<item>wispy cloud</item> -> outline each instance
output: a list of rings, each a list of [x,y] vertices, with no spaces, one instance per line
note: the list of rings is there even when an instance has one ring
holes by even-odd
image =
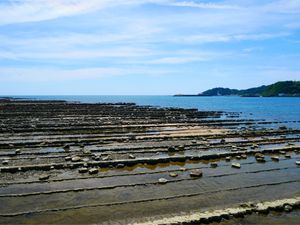
[[[43,82],[52,81],[75,80],[90,79],[98,79],[106,77],[115,76],[119,76],[125,74],[124,70],[115,68],[93,68],[71,69],[64,69],[42,68],[1,68],[0,71],[1,75],[0,80],[5,81],[27,81],[25,82],[31,81],[35,82],[39,81]]]
[[[239,9],[240,7],[236,5],[225,4],[209,3],[198,2],[190,1],[181,1],[177,2],[172,2],[168,4],[172,6],[183,7],[189,7],[203,9]]]
[[[49,0],[9,0],[0,2],[0,25],[7,24],[30,22],[35,22],[54,19],[58,18],[84,14],[101,10],[108,8],[120,6],[135,5],[141,5],[147,3],[153,3],[159,4],[161,3],[172,2],[172,0],[55,0],[57,1]]]
[[[120,47],[121,48],[97,49],[89,49],[83,50],[85,49],[73,50],[60,50],[56,49],[53,51],[50,50],[41,52],[42,51],[20,51],[16,52],[4,51],[0,52],[0,59],[29,60],[59,60],[85,60],[101,58],[126,58],[135,57],[150,56],[154,53],[149,50],[140,48]]]
[[[178,74],[188,74],[196,79],[200,73],[209,75],[212,70],[219,71],[214,73],[222,75],[220,82],[228,78],[228,82],[243,74],[260,76],[264,74],[255,68],[261,65],[273,66],[280,63],[280,68],[286,67],[286,72],[292,77],[298,75],[297,63],[299,59],[299,49],[297,40],[299,40],[300,0],[270,0],[266,1],[256,0],[249,1],[233,0],[77,0],[8,0],[0,2],[0,80],[5,81],[35,81],[39,82],[61,80],[72,83],[87,80],[91,81],[109,78],[113,81],[115,77],[135,76],[137,78],[151,76],[175,77],[174,82],[181,84],[185,77]],[[271,71],[263,73],[277,78],[284,75],[284,69],[276,71]],[[126,84],[132,86],[132,80]]]
[[[28,67],[2,67],[0,70],[0,81],[4,82],[8,82],[12,81],[17,82],[41,82],[58,81],[56,82],[65,81],[75,81],[96,80],[100,80],[105,78],[114,77],[133,75],[160,76],[167,74],[170,74],[175,72],[174,70],[166,69],[154,69],[150,71],[147,67],[136,67],[132,68],[120,67],[94,67],[74,69],[66,69],[47,67],[40,68]]]
[[[278,33],[255,33],[235,34],[227,34],[213,33],[192,35],[184,37],[176,37],[171,39],[171,41],[178,42],[184,42],[188,44],[203,44],[221,42],[243,41],[259,41],[272,39],[286,37],[292,34],[288,32],[280,32]]]

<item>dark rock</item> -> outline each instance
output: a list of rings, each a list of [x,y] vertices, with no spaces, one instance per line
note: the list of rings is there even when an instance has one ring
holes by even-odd
[[[285,126],[280,126],[279,129],[282,130],[287,130],[287,127]]]
[[[81,168],[77,171],[80,173],[87,173],[88,172],[88,168],[82,167],[84,168]]]
[[[171,147],[168,147],[168,151],[171,152],[175,152],[176,150],[177,149],[173,146],[169,146]]]
[[[89,170],[89,174],[96,174],[100,171],[98,169],[94,168],[93,168]]]
[[[116,168],[124,168],[126,166],[124,164],[120,163],[116,165]]]
[[[67,144],[63,146],[63,148],[66,152],[67,151],[70,149],[70,145],[68,144]]]
[[[209,165],[213,168],[215,168],[219,165],[215,162],[213,162]]]

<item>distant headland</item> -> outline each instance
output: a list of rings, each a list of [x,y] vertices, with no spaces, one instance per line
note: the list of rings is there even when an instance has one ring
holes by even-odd
[[[300,97],[300,81],[282,81],[269,85],[265,85],[257,87],[242,90],[234,89],[219,87],[207,90],[201,93],[193,95],[178,94],[173,96],[189,96],[193,97],[202,96],[230,96],[253,97]]]

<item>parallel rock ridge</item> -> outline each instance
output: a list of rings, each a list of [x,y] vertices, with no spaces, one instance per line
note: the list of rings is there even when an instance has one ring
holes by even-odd
[[[192,213],[185,215],[175,216],[158,220],[147,218],[152,222],[139,223],[137,224],[135,223],[131,225],[144,225],[167,224],[177,225],[186,224],[199,224],[206,223],[204,224],[215,222],[220,222],[225,219],[228,219],[234,217],[242,217],[254,213],[260,213],[264,214],[268,213],[273,210],[274,211],[289,211],[295,209],[300,209],[300,197],[296,197],[294,198],[286,199],[282,199],[268,202],[254,203],[250,202],[242,204],[238,207],[232,208],[228,208],[220,210],[215,210],[203,212],[198,212]]]
[[[276,208],[283,209],[288,212],[299,205],[300,187],[299,159],[300,145],[300,130],[289,128],[290,123],[299,128],[299,121],[273,121],[246,119],[234,112],[209,112],[190,109],[139,106],[132,103],[112,103],[86,104],[76,102],[20,100],[5,99],[0,102],[0,224],[44,224],[71,224],[75,223],[88,224],[185,224],[203,222],[208,223],[231,218],[227,215],[243,214]]]

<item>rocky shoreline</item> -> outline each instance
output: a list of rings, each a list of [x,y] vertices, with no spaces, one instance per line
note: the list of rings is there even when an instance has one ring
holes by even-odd
[[[188,224],[217,222],[221,219],[230,219],[234,213],[247,215],[251,212],[260,212],[261,208],[268,207],[264,210],[283,209],[287,204],[296,209],[299,205],[299,190],[300,177],[299,172],[300,130],[288,128],[288,123],[298,124],[300,121],[276,121],[245,119],[235,112],[198,111],[197,109],[163,108],[148,106],[139,106],[132,103],[113,103],[86,104],[77,102],[24,100],[18,99],[0,99],[0,202],[0,224],[44,224],[66,224],[75,222],[81,224],[142,224],[151,221],[151,224]]]

